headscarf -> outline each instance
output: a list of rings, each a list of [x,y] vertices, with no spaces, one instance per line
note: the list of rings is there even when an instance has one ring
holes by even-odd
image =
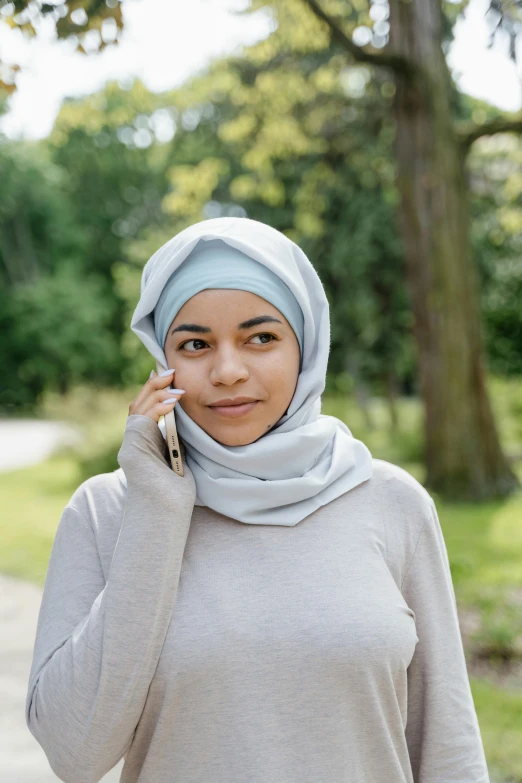
[[[167,367],[167,359],[155,333],[154,310],[171,275],[189,256],[199,242],[220,239],[267,267],[286,284],[299,304],[303,317],[302,365],[293,397],[287,411],[271,430],[252,443],[238,446],[223,445],[209,435],[177,404],[174,408],[178,433],[185,447],[187,464],[194,476],[197,491],[195,505],[205,506],[238,521],[250,524],[296,525],[314,511],[369,479],[372,474],[372,456],[365,444],[353,437],[347,425],[338,418],[321,413],[321,395],[325,387],[330,343],[329,304],[320,278],[302,249],[281,232],[266,224],[249,218],[225,217],[205,220],[189,226],[169,240],[153,254],[144,267],[141,280],[141,295],[132,317],[131,328],[154,357]],[[165,425],[159,427],[165,436]]]
[[[205,289],[232,289],[252,292],[268,301],[282,313],[294,331],[299,344],[301,361],[304,335],[304,319],[302,311],[295,297],[284,281],[267,267],[236,248],[233,248],[220,238],[199,243],[196,247],[170,277],[163,290],[153,313],[156,339],[164,349],[168,328],[181,308],[192,296]]]

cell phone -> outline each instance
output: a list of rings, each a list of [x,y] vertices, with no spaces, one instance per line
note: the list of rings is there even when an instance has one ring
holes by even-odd
[[[179,476],[183,477],[184,473],[180,446],[175,419],[175,405],[173,409],[164,414],[166,434],[166,440],[171,464],[172,468]],[[157,359],[157,371],[159,374],[167,369]]]

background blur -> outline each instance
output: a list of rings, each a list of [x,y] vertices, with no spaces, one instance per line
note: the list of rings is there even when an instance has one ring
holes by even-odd
[[[25,726],[23,710],[38,608],[53,539],[63,508],[78,485],[92,475],[115,469],[129,405],[156,363],[129,328],[144,263],[159,246],[190,223],[218,216],[247,216],[273,225],[302,246],[323,280],[331,308],[332,344],[323,411],[343,419],[375,456],[403,466],[428,488],[436,501],[449,554],[472,689],[493,783],[522,783],[522,203],[522,2],[507,1],[291,0],[140,0],[51,3],[0,0],[0,510],[1,636],[7,639],[0,682],[0,777],[13,783],[54,780],[42,751]],[[433,8],[440,9],[440,29],[426,29]]]

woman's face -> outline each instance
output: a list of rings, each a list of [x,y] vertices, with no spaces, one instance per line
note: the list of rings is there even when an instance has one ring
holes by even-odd
[[[186,391],[177,403],[205,432],[221,444],[231,446],[246,445],[255,441],[272,428],[285,413],[293,397],[298,380],[300,356],[298,341],[293,330],[281,312],[260,296],[247,291],[232,289],[205,289],[188,300],[179,311],[168,329],[164,350],[170,368],[175,368],[173,385]],[[258,401],[246,412],[239,416],[231,417],[210,406],[225,398],[243,397],[250,397]],[[243,325],[247,320],[263,317],[274,319],[252,325]]]

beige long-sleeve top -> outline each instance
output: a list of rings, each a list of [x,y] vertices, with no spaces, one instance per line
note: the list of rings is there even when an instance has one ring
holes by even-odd
[[[490,783],[468,677],[446,548],[433,500],[408,472],[383,460],[375,460],[373,477],[292,526],[244,524],[205,507],[194,506],[195,484],[189,468],[182,479],[170,469],[160,428],[150,418],[135,414],[128,417],[117,471],[92,477],[79,486],[63,510],[51,553],[40,612],[26,704],[27,726],[44,749],[53,770],[64,783],[96,783],[124,756],[122,783]],[[125,470],[127,490],[119,478]]]

